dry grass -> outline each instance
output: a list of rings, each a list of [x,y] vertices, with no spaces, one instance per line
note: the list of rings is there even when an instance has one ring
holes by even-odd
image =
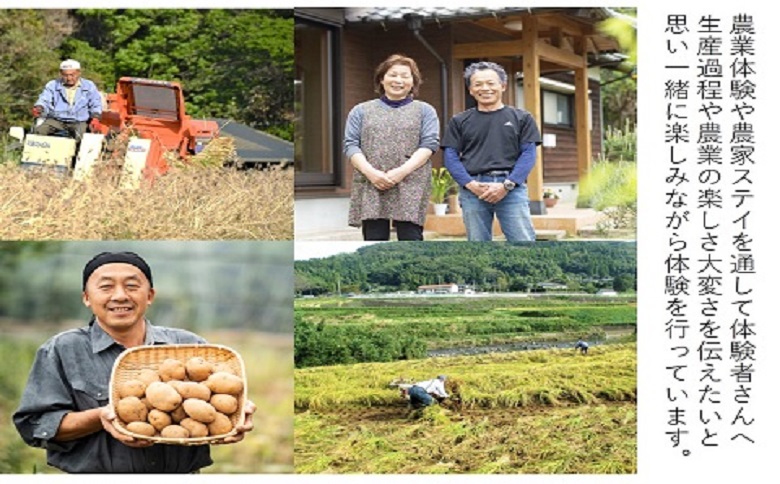
[[[154,239],[197,240],[236,239],[289,240],[293,239],[293,172],[282,170],[260,171],[256,170],[240,171],[226,168],[206,167],[196,164],[174,167],[165,175],[135,190],[118,188],[118,177],[115,170],[105,169],[83,182],[45,172],[26,171],[10,164],[0,165],[0,239],[10,240],[81,239],[103,240],[126,239]]]
[[[357,415],[348,411],[338,414],[321,414],[309,411],[295,415],[295,472],[301,474],[352,474],[356,473],[385,474],[626,474],[637,473],[636,404],[627,403],[543,408],[533,412],[501,409],[483,413],[467,414],[452,412],[440,407],[430,407],[410,414],[382,415]]]
[[[295,462],[297,473],[535,473],[572,473],[607,474],[636,472],[636,396],[635,361],[630,355],[636,347],[611,348],[603,354],[580,357],[573,352],[541,351],[533,355],[498,355],[421,360],[403,363],[368,364],[296,370]],[[396,391],[385,387],[389,376],[400,373],[420,377],[441,372],[451,374],[446,386],[454,398],[442,405],[414,411],[408,410]],[[321,393],[306,396],[312,384],[329,389],[328,394]],[[619,389],[616,399],[606,395],[614,389]],[[572,388],[580,390],[576,396],[570,392]]]
[[[295,473],[453,473],[612,474],[636,472],[636,344],[602,345],[584,357],[571,350],[542,350],[502,354],[425,359],[401,362],[327,366],[295,370]],[[421,411],[409,409],[396,388],[390,388],[388,382],[401,378],[418,381],[442,373],[449,375],[446,387],[452,398]]]
[[[295,370],[295,406],[298,411],[309,410],[325,412],[335,409],[393,406],[399,402],[398,390],[387,385],[394,377],[418,381],[439,374],[448,374],[447,390],[457,396],[458,406],[466,409],[580,405],[621,401],[636,402],[636,343],[599,346],[591,350],[589,355],[583,357],[571,349],[556,349],[469,356],[434,358],[386,363],[372,363],[326,366]]]

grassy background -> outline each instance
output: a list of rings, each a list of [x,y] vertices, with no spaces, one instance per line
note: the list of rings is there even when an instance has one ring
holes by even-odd
[[[203,473],[289,473],[293,471],[293,377],[292,338],[288,336],[279,336],[247,332],[220,332],[202,334],[210,342],[229,346],[241,354],[247,373],[249,398],[259,407],[253,418],[254,430],[248,434],[242,442],[230,445],[212,446],[213,466],[203,469]],[[5,335],[0,341],[0,364],[4,370],[0,374],[0,417],[4,425],[0,426],[0,473],[53,473],[59,471],[46,465],[45,450],[28,447],[21,439],[11,421],[11,416],[18,405],[37,347],[51,335],[18,334],[13,336]]]

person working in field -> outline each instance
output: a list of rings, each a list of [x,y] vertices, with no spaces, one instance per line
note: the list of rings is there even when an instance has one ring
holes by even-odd
[[[583,354],[584,355],[588,353],[588,349],[589,347],[588,343],[582,340],[578,340],[576,344],[575,345],[575,350],[579,349],[582,355]]]
[[[99,92],[94,82],[81,78],[81,66],[79,62],[69,58],[60,64],[60,78],[48,82],[32,108],[32,113],[35,118],[44,118],[44,121],[33,129],[33,134],[51,135],[61,131],[67,132],[70,137],[80,141],[88,126],[94,131],[98,131],[100,118],[102,113],[102,100]]]
[[[445,382],[447,378],[445,375],[439,375],[437,378],[416,383],[407,391],[412,405],[415,408],[430,406],[433,402],[435,398],[438,402],[449,397],[445,389]]]
[[[88,326],[60,333],[47,341],[38,350],[19,407],[13,416],[14,423],[23,440],[30,446],[46,448],[48,464],[61,470],[74,473],[191,473],[212,464],[209,446],[154,445],[119,433],[112,424],[115,414],[108,404],[110,376],[114,362],[125,349],[142,345],[201,344],[206,340],[186,330],[154,326],[144,316],[155,297],[151,269],[141,257],[131,252],[104,252],[91,259],[83,269],[83,304],[91,309],[93,316]],[[225,443],[241,441],[245,433],[253,428],[252,415],[257,407],[248,401],[244,408],[246,424],[237,427],[239,433],[226,439]]]

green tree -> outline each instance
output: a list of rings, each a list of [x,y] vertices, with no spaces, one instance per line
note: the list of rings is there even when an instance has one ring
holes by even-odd
[[[109,88],[122,76],[132,76],[182,82],[188,111],[193,117],[209,117],[233,119],[289,140],[293,134],[292,120],[293,28],[292,10],[241,10],[129,9],[125,10],[85,9],[74,12],[80,28],[61,47],[64,54],[82,59],[85,64],[90,66],[95,77]]]
[[[615,38],[628,57],[627,61],[616,70],[602,69],[602,97],[604,105],[604,125],[608,127],[623,129],[627,124],[631,127],[635,127],[637,122],[637,99],[636,68],[638,61],[638,51],[636,19],[636,7],[617,9],[620,16],[608,19],[600,23],[598,27],[602,32]]]
[[[72,31],[73,23],[65,10],[32,10],[13,9],[1,11],[0,19],[0,65],[5,67],[0,75],[0,133],[6,133],[11,125],[23,125],[28,126],[31,122],[30,110],[46,82],[56,77],[60,59],[57,50],[64,38]]]
[[[614,278],[613,286],[614,290],[618,292],[625,292],[632,291],[636,290],[636,279],[635,275],[631,274],[621,274]]]

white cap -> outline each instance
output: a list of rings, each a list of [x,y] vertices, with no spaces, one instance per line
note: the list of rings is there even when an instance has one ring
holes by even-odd
[[[60,64],[60,70],[80,70],[80,64],[78,61],[71,59],[67,59]]]

